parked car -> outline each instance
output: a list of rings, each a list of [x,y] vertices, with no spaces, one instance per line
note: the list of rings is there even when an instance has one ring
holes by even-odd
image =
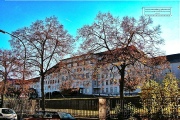
[[[0,119],[3,120],[17,120],[17,116],[16,112],[12,109],[8,108],[0,108]]]
[[[48,120],[46,119],[51,120],[76,120],[70,113],[62,112],[48,111],[38,111],[27,120],[46,120],[44,119]]]

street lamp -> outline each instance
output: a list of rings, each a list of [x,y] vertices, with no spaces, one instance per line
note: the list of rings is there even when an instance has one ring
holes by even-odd
[[[48,89],[49,87],[49,100],[50,98],[50,92],[51,86],[49,84]]]
[[[0,32],[4,34],[8,34],[13,37],[18,39],[22,44],[24,48],[25,52],[24,58],[23,69],[23,76],[22,80],[23,78],[23,82],[24,84],[25,77],[25,73],[24,75],[25,69],[26,65],[25,67],[26,61],[26,49],[25,45],[22,40],[18,37],[10,33],[0,29]],[[23,87],[22,88],[23,90]]]
[[[25,78],[25,69],[26,65],[25,67],[26,61],[26,49],[25,45],[22,40],[18,37],[10,33],[0,29],[0,32],[4,34],[8,34],[13,37],[18,39],[22,44],[24,48],[25,52],[23,64],[23,79],[22,77],[23,81],[22,85],[22,89],[24,92],[24,86],[23,86]],[[23,103],[22,101],[21,110],[21,117],[22,119],[23,107]]]

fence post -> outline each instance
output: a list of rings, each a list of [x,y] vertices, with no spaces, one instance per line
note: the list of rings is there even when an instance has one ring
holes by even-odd
[[[32,100],[31,103],[32,101],[30,109],[30,114],[34,114],[36,109],[36,104],[37,106],[36,100]]]
[[[106,99],[104,98],[99,98],[99,120],[106,120]]]

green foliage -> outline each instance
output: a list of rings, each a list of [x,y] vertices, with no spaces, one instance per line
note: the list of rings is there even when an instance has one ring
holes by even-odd
[[[163,79],[163,84],[164,96],[169,97],[177,97],[178,93],[178,87],[179,89],[178,84],[178,80],[175,78],[176,77],[171,74],[167,74],[164,80]]]
[[[165,115],[163,114],[170,115],[171,115],[177,112],[176,107],[178,104],[178,81],[174,76],[174,75],[169,73],[169,74],[166,75],[162,83],[163,84],[160,84],[155,81],[151,80],[145,83],[142,87],[142,92],[141,97],[142,101],[143,109],[147,109],[147,112],[144,114],[158,114]]]

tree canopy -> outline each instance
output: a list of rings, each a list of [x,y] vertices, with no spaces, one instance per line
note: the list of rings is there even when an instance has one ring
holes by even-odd
[[[11,45],[15,48],[17,52],[20,50],[24,50],[24,49],[19,41],[19,39],[22,41],[26,48],[27,57],[26,59],[26,63],[30,68],[39,73],[41,80],[41,92],[43,104],[42,108],[43,110],[45,109],[44,102],[44,78],[47,71],[54,65],[69,54],[72,53],[73,46],[74,44],[74,40],[67,30],[64,30],[64,29],[63,25],[59,23],[58,18],[54,16],[47,18],[44,20],[38,20],[33,23],[29,27],[25,27],[21,29],[15,30],[17,31],[12,32],[12,35],[17,37],[12,37],[11,41]]]
[[[147,73],[152,72],[152,68],[156,69],[156,70],[160,68],[163,69],[166,67],[156,67],[166,64],[166,58],[162,57],[160,61],[158,58],[153,61],[152,58],[162,55],[162,51],[160,51],[159,46],[163,44],[164,42],[160,35],[161,31],[160,26],[153,26],[153,22],[151,18],[149,18],[142,16],[137,20],[133,17],[124,16],[121,20],[119,17],[115,17],[110,13],[103,13],[99,12],[96,17],[94,21],[91,25],[84,25],[82,28],[78,29],[78,34],[77,39],[82,42],[81,47],[80,53],[94,53],[105,52],[100,57],[101,59],[98,64],[99,65],[110,64],[118,69],[119,76],[121,76],[119,80],[120,86],[120,97],[123,98],[123,93],[125,81],[128,82],[127,79],[135,79],[135,78],[143,80],[147,79]],[[129,76],[126,74],[128,70],[134,72],[133,74],[137,77]],[[135,70],[129,70],[133,68]],[[148,74],[151,76],[152,78],[152,74]]]

